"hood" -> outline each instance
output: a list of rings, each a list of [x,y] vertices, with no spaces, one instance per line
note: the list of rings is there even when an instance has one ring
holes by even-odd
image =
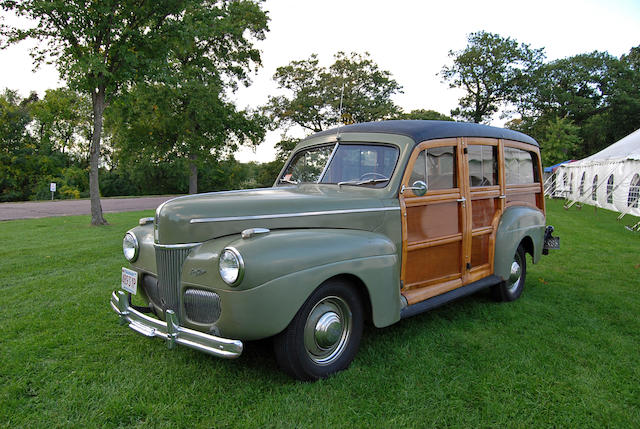
[[[209,193],[180,197],[167,201],[156,209],[155,225],[157,230],[157,242],[161,244],[176,244],[201,242],[227,235],[236,234],[248,228],[267,228],[272,229],[295,228],[345,228],[374,231],[382,223],[385,211],[397,210],[397,206],[393,208],[385,207],[380,199],[377,190],[353,186],[313,185]]]

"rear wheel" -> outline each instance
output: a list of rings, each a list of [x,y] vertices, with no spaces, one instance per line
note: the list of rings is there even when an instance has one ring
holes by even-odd
[[[524,288],[526,276],[526,260],[524,248],[521,244],[517,250],[512,261],[509,276],[505,281],[493,287],[492,290],[494,297],[499,301],[513,301],[519,298]]]
[[[329,281],[318,288],[305,302],[287,328],[274,339],[275,356],[280,367],[295,378],[302,380],[316,380],[347,368],[356,354],[361,338],[363,326],[363,311],[359,293],[349,284],[342,281]]]

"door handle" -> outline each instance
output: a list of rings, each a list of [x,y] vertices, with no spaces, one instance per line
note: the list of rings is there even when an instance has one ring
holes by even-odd
[[[462,206],[463,208],[466,207],[466,198],[463,197],[458,199],[455,201],[462,203]]]

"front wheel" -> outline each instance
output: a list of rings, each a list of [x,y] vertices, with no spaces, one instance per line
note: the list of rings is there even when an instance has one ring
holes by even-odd
[[[492,288],[493,296],[499,301],[513,301],[519,298],[523,291],[526,277],[526,260],[524,248],[520,245],[515,254],[511,266],[509,275],[506,280]]]
[[[360,297],[355,289],[344,281],[329,281],[321,286],[307,299],[287,328],[274,339],[274,348],[277,362],[281,368],[295,378],[306,381],[320,379],[347,368],[356,354],[362,334],[363,324],[363,311]]]

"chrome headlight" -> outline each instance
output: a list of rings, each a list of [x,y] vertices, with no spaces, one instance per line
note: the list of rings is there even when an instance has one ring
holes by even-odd
[[[133,262],[137,259],[139,251],[139,245],[136,236],[131,232],[127,232],[123,239],[123,252],[125,257],[129,262]]]
[[[234,247],[226,247],[221,253],[219,259],[219,272],[222,279],[231,286],[237,286],[242,280],[244,273],[244,262],[239,252]]]

